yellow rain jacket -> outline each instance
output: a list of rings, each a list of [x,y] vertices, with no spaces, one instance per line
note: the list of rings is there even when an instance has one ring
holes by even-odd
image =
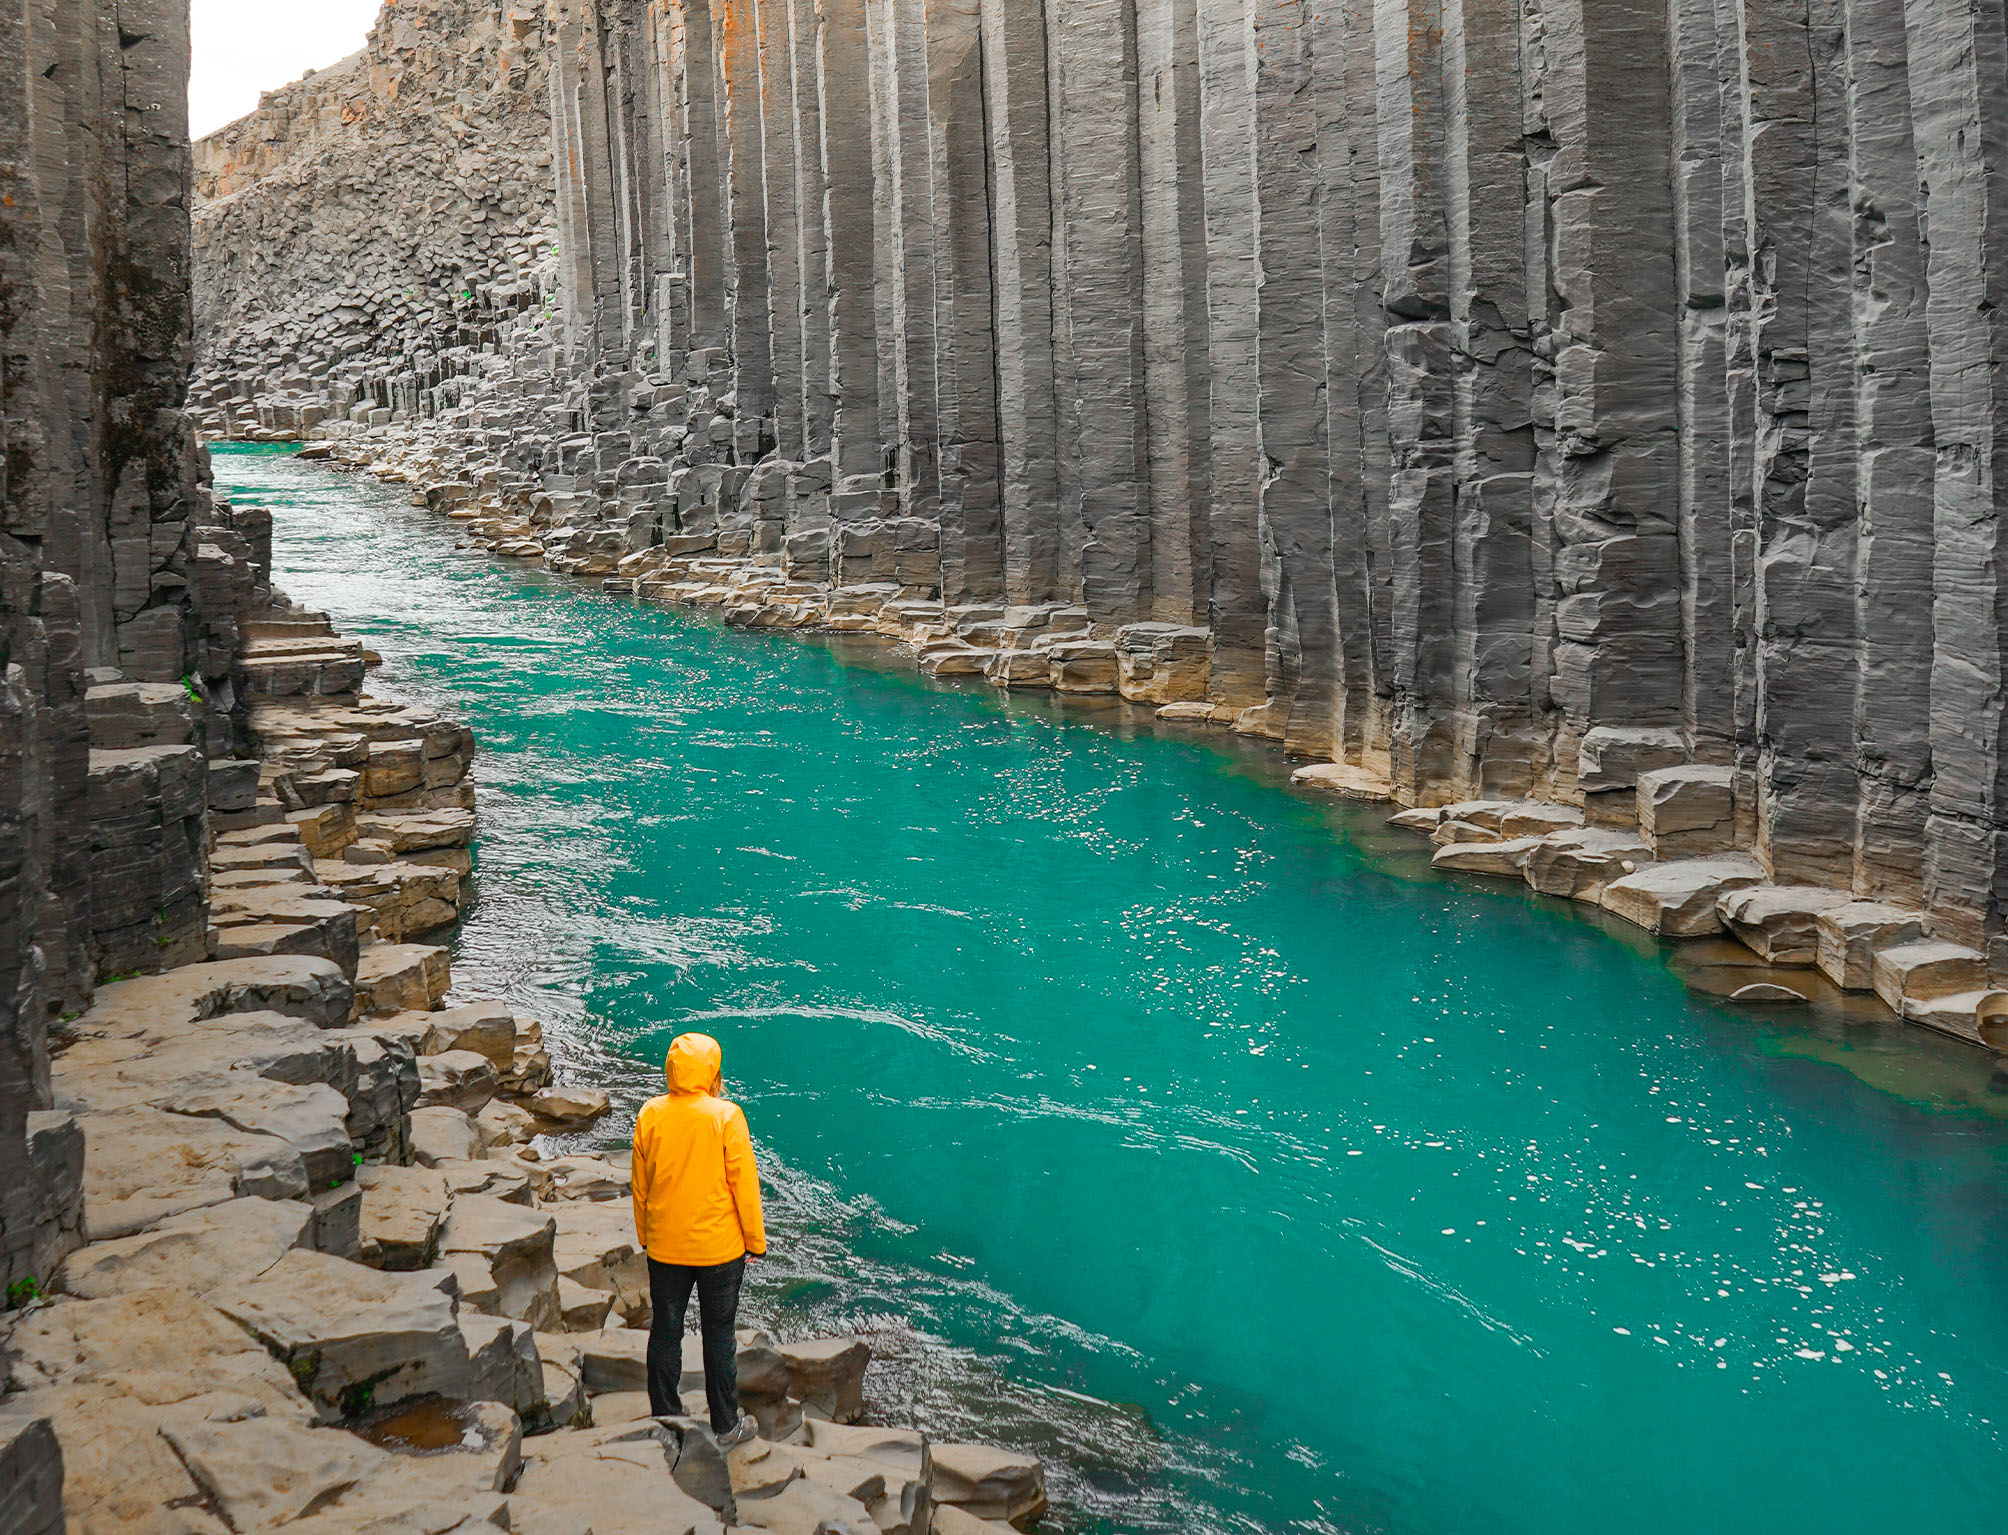
[[[669,1094],[650,1101],[639,1114],[634,1132],[632,1177],[635,1224],[639,1243],[657,1263],[709,1268],[766,1252],[761,1197],[747,1122],[740,1108],[716,1095],[722,1085],[722,1049],[712,1037],[686,1033],[673,1040],[665,1065]]]

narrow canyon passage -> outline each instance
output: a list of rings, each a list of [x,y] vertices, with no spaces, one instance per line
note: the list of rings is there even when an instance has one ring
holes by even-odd
[[[2008,1469],[2008,1097],[1985,1054],[1895,1027],[1722,1008],[1690,994],[1646,941],[1616,942],[1558,902],[1431,877],[1423,843],[1389,835],[1379,813],[1308,804],[1284,792],[1282,759],[1088,709],[931,684],[834,642],[738,632],[455,550],[455,530],[387,489],[266,452],[218,452],[218,489],[276,510],[275,579],[384,653],[383,690],[449,706],[482,741],[478,907],[455,945],[459,985],[543,1017],[573,1076],[600,1079],[627,1111],[656,1089],[652,1064],[680,1028],[717,1033],[779,1198],[777,1254],[758,1285],[756,1312],[874,1329],[896,1352],[874,1389],[1054,1454],[1061,1524],[1119,1530],[1798,1532],[1994,1526]],[[897,1351],[904,1331],[942,1339],[941,1349]]]

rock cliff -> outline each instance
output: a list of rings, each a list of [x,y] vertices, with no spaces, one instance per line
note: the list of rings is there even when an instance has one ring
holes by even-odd
[[[2004,437],[1994,229],[2008,73],[1996,18],[1946,0],[1801,6],[1451,0],[553,0],[473,9],[547,48],[556,205],[555,305],[499,328],[511,361],[466,346],[409,367],[384,354],[315,408],[450,443],[516,506],[647,546],[738,552],[823,584],[887,583],[951,606],[1079,611],[1098,642],[1206,657],[1200,701],[1241,728],[1384,777],[1403,802],[1631,795],[1640,763],[1727,767],[1741,836],[1774,876],[1920,904],[1963,942],[1999,935],[2008,919],[2008,721],[1994,468]],[[302,425],[242,376],[270,431]]]
[[[192,353],[185,5],[123,0],[107,7],[0,7],[0,512],[0,1069],[0,1287],[42,1282],[78,1235],[82,1143],[70,1122],[50,1110],[49,1027],[84,1007],[96,979],[198,957],[207,931],[206,763],[232,757],[239,621],[264,595],[270,518],[216,504],[183,407]]]
[[[405,408],[410,388],[440,383],[437,353],[493,339],[493,314],[519,310],[535,296],[526,271],[548,248],[554,204],[543,7],[486,0],[426,0],[387,8],[361,53],[265,96],[258,111],[196,144],[194,237],[201,362],[206,375],[244,381],[244,399],[312,388],[300,426],[322,419],[324,386],[342,381],[374,406]],[[230,388],[197,392],[206,403],[227,410],[233,397]]]

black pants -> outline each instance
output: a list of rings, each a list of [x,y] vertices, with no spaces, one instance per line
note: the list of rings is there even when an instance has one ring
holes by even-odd
[[[736,1319],[746,1264],[744,1257],[726,1264],[700,1268],[648,1262],[651,1289],[652,1321],[647,1356],[647,1379],[652,1416],[683,1416],[680,1388],[684,1326],[692,1289],[697,1290],[709,1416],[714,1432],[724,1434],[737,1427],[740,1417],[736,1361]]]

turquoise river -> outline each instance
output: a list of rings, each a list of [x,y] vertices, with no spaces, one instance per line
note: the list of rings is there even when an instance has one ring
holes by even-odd
[[[563,1073],[610,1088],[621,1112],[595,1139],[618,1145],[675,1032],[714,1032],[759,1141],[777,1232],[750,1305],[779,1329],[870,1333],[878,1413],[1053,1455],[1058,1529],[1389,1532],[1393,1535],[1840,1535],[2008,1527],[2008,1082],[1982,1053],[1834,1008],[1738,1011],[1682,983],[1672,955],[1516,888],[1432,876],[1423,845],[1368,812],[1293,795],[1280,756],[1224,737],[1157,726],[1145,711],[927,683],[882,642],[728,631],[714,616],[642,605],[481,555],[396,489],[257,450],[217,455],[218,484],[276,509],[279,582],[383,653],[377,690],[442,706],[481,739],[478,904],[454,941],[459,995],[505,997],[547,1021]]]

